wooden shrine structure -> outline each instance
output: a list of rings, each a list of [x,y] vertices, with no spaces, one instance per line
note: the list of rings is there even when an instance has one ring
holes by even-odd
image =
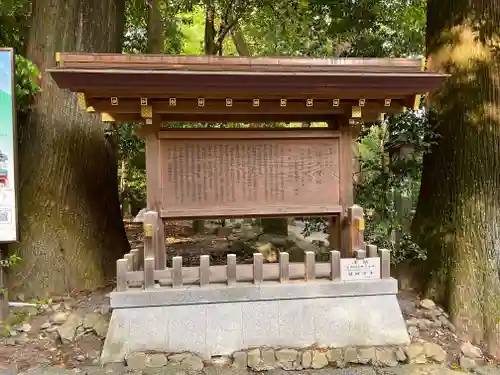
[[[113,315],[102,361],[122,360],[124,355],[139,348],[171,351],[195,351],[206,357],[229,354],[233,351],[255,346],[362,345],[395,345],[409,341],[396,298],[397,282],[389,276],[389,252],[363,243],[363,211],[353,203],[352,143],[356,136],[356,124],[359,120],[376,121],[383,114],[401,112],[419,102],[420,95],[437,89],[445,75],[423,71],[421,59],[347,59],[257,58],[69,53],[60,53],[50,74],[60,89],[70,89],[83,110],[99,113],[103,121],[144,123],[138,133],[146,138],[147,206],[144,254],[136,248],[117,263],[117,289],[111,296]],[[162,220],[203,218],[280,217],[286,216],[331,216],[331,262],[315,264],[314,253],[306,253],[304,264],[289,263],[287,253],[280,253],[280,263],[264,265],[260,254],[254,254],[253,265],[236,265],[236,255],[229,253],[226,266],[210,266],[208,256],[200,257],[200,267],[182,267],[182,257],[173,257],[171,267],[167,267]],[[163,126],[170,122],[296,122],[328,122],[328,128],[171,129]],[[286,304],[291,298],[295,304],[287,307],[291,315],[252,333],[245,329],[245,321],[251,321],[260,309],[277,309],[281,318]],[[293,325],[293,315],[313,314],[316,323],[306,332],[280,333],[279,326]],[[209,311],[213,320],[231,321],[243,323],[242,331],[224,330],[210,339]],[[345,310],[356,316],[361,305],[373,311],[372,317],[365,316],[354,331]],[[158,332],[137,320],[169,320],[168,332]],[[332,321],[329,312],[343,308],[335,331],[318,323]],[[312,299],[329,307],[325,310],[301,311]],[[142,332],[118,331],[117,327],[140,326]],[[193,312],[202,314],[205,318],[193,318]],[[189,341],[198,332],[202,339]],[[193,283],[200,288],[182,288]],[[290,280],[303,279],[302,285]]]

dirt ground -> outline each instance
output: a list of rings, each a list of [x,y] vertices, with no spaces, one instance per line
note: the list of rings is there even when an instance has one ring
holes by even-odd
[[[42,308],[11,309],[14,320],[13,330],[15,335],[10,337],[6,331],[0,339],[0,370],[5,369],[21,370],[40,364],[48,364],[65,368],[73,368],[88,365],[97,364],[105,333],[100,336],[90,329],[83,332],[77,340],[63,342],[58,331],[62,325],[57,323],[58,317],[62,315],[66,317],[77,314],[83,315],[96,313],[108,320],[110,316],[107,294],[112,290],[112,285],[108,285],[96,291],[78,293],[62,298],[55,298]],[[215,235],[193,235],[189,222],[178,221],[166,225],[168,259],[175,255],[182,255],[184,265],[196,265],[200,254],[211,254],[211,264],[224,264],[231,240],[226,237],[219,237]],[[448,364],[457,363],[460,353],[460,343],[452,329],[444,325],[439,327],[429,327],[418,330],[418,336],[413,339],[438,343],[448,352]],[[421,308],[418,296],[411,291],[400,292],[400,304],[406,320],[427,321],[436,313]],[[141,242],[142,224],[128,222],[126,226],[129,240],[133,246]],[[238,254],[240,264],[251,260],[252,254]]]

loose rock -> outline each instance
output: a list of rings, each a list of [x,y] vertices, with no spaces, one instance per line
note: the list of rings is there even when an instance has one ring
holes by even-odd
[[[307,350],[302,353],[302,361],[301,359],[302,367],[305,369],[310,368],[312,364],[312,352],[309,350]]]
[[[428,299],[425,299],[420,302],[420,306],[426,309],[431,310],[436,308],[436,306],[434,302],[432,300]]]
[[[276,357],[278,361],[283,362],[292,362],[297,360],[298,355],[298,351],[294,349],[281,349],[276,351]]]
[[[375,349],[372,347],[368,348],[360,348],[358,352],[358,362],[361,364],[366,364],[370,363],[376,358],[375,355]]]
[[[275,354],[281,368],[285,370],[289,370],[298,369],[300,360],[299,352],[294,349],[279,349]]]
[[[155,354],[151,354],[147,355],[146,363],[146,367],[151,368],[156,368],[163,367],[167,365],[167,358],[164,354],[156,353]]]
[[[357,352],[356,348],[355,348],[349,347],[351,348],[346,348],[344,352],[344,361],[347,363],[357,363],[358,361]]]
[[[459,362],[459,364],[462,369],[469,370],[477,368],[478,366],[475,360],[474,359],[463,356],[461,356]]]
[[[61,324],[65,322],[67,319],[67,314],[63,312],[55,312],[57,313],[53,314],[51,319],[53,323],[57,324]]]
[[[227,356],[222,356],[218,357],[213,357],[211,360],[212,365],[221,367],[224,366],[230,366],[232,363],[232,358]]]
[[[204,365],[202,360],[198,356],[192,355],[190,355],[183,359],[181,363],[182,367],[189,371],[198,371],[203,369]]]
[[[411,343],[406,349],[406,354],[408,358],[409,363],[412,364],[422,364],[426,363],[426,360],[423,346],[421,344],[415,343]]]
[[[76,333],[77,329],[81,326],[82,322],[82,317],[76,314],[71,314],[63,324],[59,327],[58,327],[57,331],[63,343],[68,342],[72,342],[75,338]]]
[[[125,359],[127,367],[130,369],[135,370],[141,370],[147,367],[147,356],[145,353],[139,352],[137,353],[131,353],[127,355]]]
[[[465,357],[474,359],[478,358],[482,358],[482,350],[477,347],[473,345],[469,342],[465,342],[460,346],[461,351]]]
[[[333,348],[329,350],[327,354],[327,358],[329,362],[334,364],[339,367],[343,367],[343,354],[342,349],[337,348]]]
[[[328,366],[327,351],[325,350],[321,350],[317,349],[313,351],[311,367],[314,369],[320,369],[325,367]]]
[[[411,339],[414,339],[419,337],[419,332],[418,328],[414,326],[410,326],[408,329],[408,333]]]
[[[427,357],[433,360],[438,363],[442,363],[446,361],[447,354],[446,354],[445,350],[441,348],[438,344],[432,343],[425,343],[424,346],[424,352],[426,356]]]
[[[247,352],[247,361],[248,367],[252,368],[253,369],[257,368],[259,365],[261,360],[261,356],[260,349],[256,348],[258,349],[253,349]]]
[[[240,351],[233,354],[233,367],[240,369],[243,369],[247,367],[248,363],[248,357],[246,352]]]
[[[377,348],[376,351],[376,359],[379,364],[390,367],[393,367],[398,365],[398,360],[396,355],[393,350],[384,348]]]

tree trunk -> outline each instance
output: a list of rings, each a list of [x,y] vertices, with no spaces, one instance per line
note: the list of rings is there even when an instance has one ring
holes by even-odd
[[[159,0],[148,0],[147,14],[148,14],[147,30],[148,42],[148,53],[157,54],[162,53],[164,46],[164,29],[161,17],[161,11],[160,7]]]
[[[422,183],[413,230],[421,245],[428,249],[428,280],[425,286],[426,294],[434,297],[450,311],[452,320],[465,338],[477,343],[483,341],[489,346],[491,354],[499,356],[499,345],[500,289],[499,285],[500,231],[499,215],[500,211],[500,121],[499,78],[500,56],[498,52],[498,25],[500,21],[500,0],[470,0],[458,1],[428,0],[427,44],[429,61],[433,70],[448,72],[452,75],[440,92],[431,98],[437,108],[436,125],[441,138],[438,146],[425,158]]]
[[[250,50],[247,43],[246,42],[243,34],[239,26],[240,25],[236,25],[232,28],[231,33],[231,35],[238,54],[240,56],[249,56],[251,55]]]
[[[28,297],[44,297],[55,294],[60,295],[76,290],[97,288],[114,276],[116,259],[129,248],[121,218],[118,195],[116,156],[110,143],[106,141],[103,130],[105,126],[96,116],[87,114],[78,107],[75,94],[59,90],[45,70],[55,66],[55,51],[120,52],[124,21],[124,0],[39,0],[33,3],[33,22],[27,50],[28,57],[36,63],[42,73],[41,86],[42,90],[36,101],[33,112],[26,123],[19,124],[19,149],[20,191],[19,201],[20,243],[10,246],[10,253],[16,253],[21,259],[20,264],[12,269],[9,276],[10,288],[14,294],[21,293]]]
[[[215,23],[215,8],[212,0],[206,1],[205,18],[205,27],[204,46],[204,50],[206,55],[212,55],[216,53],[216,45],[215,40],[216,36]]]

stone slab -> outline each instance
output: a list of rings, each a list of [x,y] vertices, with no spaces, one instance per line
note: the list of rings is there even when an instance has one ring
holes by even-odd
[[[285,284],[277,282],[267,282],[257,285],[250,283],[238,283],[234,286],[230,286],[218,284],[212,284],[202,287],[195,286],[177,289],[169,287],[146,289],[129,290],[124,292],[111,292],[110,297],[111,308],[122,308],[187,305],[203,303],[215,303],[261,301],[291,300],[302,299],[342,297],[351,297],[385,295],[397,295],[397,280],[392,278],[387,279],[348,281],[317,280],[306,282],[292,282]]]
[[[461,372],[452,370],[442,365],[415,365],[405,365],[388,369],[381,369],[380,375],[462,375],[465,373]]]
[[[480,367],[476,368],[472,370],[473,372],[474,373],[480,375],[500,375],[500,366],[490,365],[486,365],[488,366]]]
[[[277,347],[302,348],[315,345],[323,347],[374,346],[405,345],[410,341],[395,293],[371,296],[339,297],[306,299],[258,301],[135,308],[121,308],[113,310],[110,326],[101,357],[102,363],[122,361],[126,354],[138,351],[155,350],[167,352],[176,352],[187,351],[197,353],[204,358],[229,355],[237,351],[254,347]]]
[[[301,370],[300,372],[296,371],[288,371],[279,369],[263,372],[263,374],[268,375],[295,375],[293,374],[302,375],[377,375],[374,369],[370,367],[349,367],[351,368],[340,369],[326,368],[318,370]]]

